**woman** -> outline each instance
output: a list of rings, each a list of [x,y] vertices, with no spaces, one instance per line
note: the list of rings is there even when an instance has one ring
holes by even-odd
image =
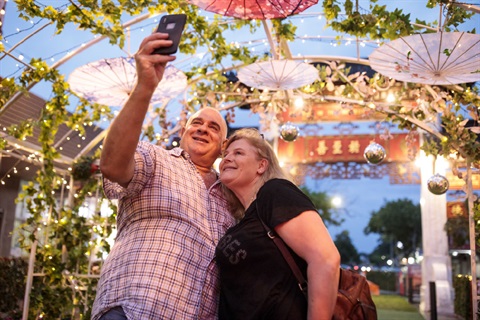
[[[242,129],[235,132],[227,141],[223,159],[220,164],[220,180],[230,190],[226,190],[232,210],[240,221],[237,225],[229,229],[216,248],[216,259],[219,266],[221,288],[219,318],[224,319],[295,319],[331,319],[336,301],[340,268],[340,256],[323,222],[314,205],[304,193],[288,180],[281,168],[272,148],[255,129]],[[297,263],[308,280],[308,302],[302,293],[292,272],[273,242],[267,235],[259,217],[271,228],[274,229],[290,248]]]

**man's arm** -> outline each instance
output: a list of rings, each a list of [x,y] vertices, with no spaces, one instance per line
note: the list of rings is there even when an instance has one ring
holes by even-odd
[[[153,33],[143,40],[138,51],[135,55],[135,59],[137,72],[137,83],[125,105],[111,124],[107,135],[104,141],[101,157],[100,166],[103,176],[114,182],[126,187],[132,178],[134,173],[134,156],[141,132],[143,123],[148,109],[151,98],[155,90],[163,76],[166,65],[169,62],[175,60],[175,56],[151,54],[155,48],[170,46],[172,42],[166,39],[169,35],[158,33]]]

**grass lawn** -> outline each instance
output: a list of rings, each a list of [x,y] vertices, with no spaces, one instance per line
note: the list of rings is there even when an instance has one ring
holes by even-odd
[[[392,310],[378,309],[377,312],[378,320],[424,320],[424,319],[421,315],[421,314],[416,311],[414,312],[398,311]]]
[[[378,320],[420,320],[425,320],[418,311],[417,308],[409,303],[407,297],[396,295],[380,295],[378,296],[372,296],[374,302],[377,308]]]

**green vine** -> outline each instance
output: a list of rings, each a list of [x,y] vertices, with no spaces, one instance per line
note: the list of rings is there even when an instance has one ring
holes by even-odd
[[[0,79],[0,105],[5,107],[18,92],[28,94],[27,88],[41,81],[48,81],[52,87],[52,92],[38,119],[29,119],[5,129],[8,136],[20,140],[33,136],[33,127],[40,129],[38,140],[41,146],[42,166],[33,180],[25,186],[17,201],[23,201],[31,215],[22,227],[21,246],[28,252],[33,244],[37,244],[35,272],[42,275],[34,278],[29,318],[57,319],[71,316],[73,311],[88,319],[99,267],[91,262],[110,250],[108,239],[115,225],[116,207],[108,203],[113,213],[107,217],[100,216],[100,202],[104,200],[100,180],[93,174],[90,161],[99,157],[99,150],[95,155],[78,158],[72,165],[72,172],[58,170],[55,164],[61,153],[54,147],[54,137],[62,123],[83,134],[86,127],[104,118],[113,119],[113,114],[109,107],[89,102],[72,93],[62,74],[40,59],[34,57],[20,76]],[[189,91],[192,100],[184,103],[185,111],[207,105],[225,108],[232,120],[235,106],[250,105],[252,112],[267,112],[273,103],[282,106],[288,104],[285,97],[270,95],[266,97],[264,92],[227,81],[225,63],[232,61],[238,66],[268,58],[268,53],[253,54],[249,49],[228,42],[226,34],[248,27],[252,33],[261,25],[258,21],[231,20],[228,24],[220,15],[208,20],[200,14],[198,9],[186,1],[109,0],[97,1],[70,1],[61,7],[46,6],[32,0],[15,0],[19,16],[25,19],[42,18],[54,24],[57,34],[61,34],[68,25],[108,38],[111,44],[123,47],[126,40],[121,17],[149,12],[187,13],[189,23],[179,48],[182,53],[189,54],[207,51],[203,64],[185,72],[190,82]],[[442,127],[433,129],[436,138],[427,139],[422,149],[428,154],[447,156],[453,154],[469,159],[474,166],[480,167],[480,147],[476,133],[466,123],[466,115],[478,125],[480,105],[478,88],[465,86],[452,90],[436,86],[427,91],[424,86],[413,84],[400,84],[380,76],[369,78],[362,74],[353,74],[340,62],[332,62],[318,67],[320,80],[300,90],[314,101],[320,101],[329,96],[342,97],[357,101],[362,105],[375,104],[374,111],[384,114],[385,120],[396,124],[400,128],[415,131],[432,116],[440,115]],[[371,0],[368,10],[357,8],[351,0],[344,1],[324,0],[323,7],[328,26],[341,33],[374,39],[395,39],[422,29],[412,25],[409,15],[400,10],[388,11]],[[444,3],[446,12],[445,30],[453,30],[460,24],[471,18],[472,14],[458,7],[448,6],[448,0],[429,2],[428,7],[434,7]],[[295,39],[296,27],[286,19],[272,20],[273,30],[277,43]],[[387,106],[382,104],[378,88],[394,88],[398,100]],[[90,219],[80,215],[85,202],[92,197],[98,198],[98,207]],[[165,139],[165,130],[158,136],[152,126],[143,133],[151,141]],[[428,107],[417,106],[407,107],[401,101],[423,100]],[[0,135],[0,149],[6,149],[10,142]],[[160,128],[166,129],[165,115],[159,118]],[[475,220],[480,216],[480,205],[475,203]],[[420,24],[434,27],[439,23],[416,22]],[[91,274],[90,279],[82,279],[79,274]],[[79,103],[70,105],[73,96]],[[0,41],[0,53],[6,49]],[[165,109],[156,111],[162,116]],[[79,186],[73,180],[82,181]]]
[[[361,8],[354,7],[353,1],[349,0],[344,1],[344,11],[340,6],[340,2],[333,0],[324,0],[323,5],[326,18],[329,22],[328,24],[333,30],[359,37],[368,37],[372,39],[395,39],[401,36],[409,35],[413,33],[414,28],[411,23],[409,14],[404,14],[402,10],[395,9],[393,12],[386,11],[386,6],[380,6],[376,4],[377,0],[371,0],[368,13],[361,13]]]

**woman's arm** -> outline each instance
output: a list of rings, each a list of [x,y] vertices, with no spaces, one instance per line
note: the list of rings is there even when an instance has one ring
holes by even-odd
[[[274,228],[278,234],[292,250],[307,262],[308,294],[308,319],[323,320],[329,320],[332,318],[334,307],[336,303],[340,271],[340,255],[323,222],[318,212],[312,210],[303,212],[298,216]]]

